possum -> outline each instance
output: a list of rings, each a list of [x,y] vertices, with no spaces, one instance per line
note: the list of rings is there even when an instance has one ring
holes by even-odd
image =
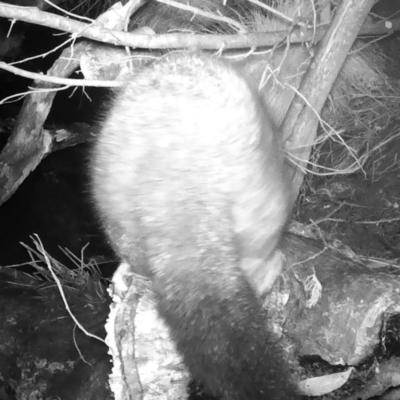
[[[282,351],[266,325],[266,315],[256,290],[253,278],[259,269],[273,259],[290,210],[290,186],[285,167],[284,154],[278,134],[254,85],[240,70],[218,58],[198,53],[180,52],[165,56],[128,79],[113,101],[94,146],[91,164],[92,192],[103,225],[115,250],[135,271],[149,276],[152,280],[159,313],[166,322],[179,352],[194,379],[202,383],[208,392],[225,400],[295,399],[296,395]],[[270,268],[277,268],[273,261]]]

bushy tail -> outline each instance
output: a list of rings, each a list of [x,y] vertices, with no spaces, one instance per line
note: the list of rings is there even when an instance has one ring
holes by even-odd
[[[225,400],[262,400],[295,399],[296,397],[287,368],[283,360],[282,351],[276,343],[276,339],[266,329],[266,315],[250,284],[239,269],[231,270],[228,277],[224,272],[210,275],[210,269],[206,268],[189,273],[182,260],[181,268],[176,264],[154,280],[155,291],[158,297],[158,308],[160,313],[170,326],[173,338],[176,342],[178,350],[183,354],[184,361],[195,379],[201,383],[213,394]]]

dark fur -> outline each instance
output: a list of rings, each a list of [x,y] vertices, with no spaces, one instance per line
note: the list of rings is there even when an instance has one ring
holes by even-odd
[[[243,259],[266,261],[273,255],[289,211],[289,190],[283,162],[283,153],[261,98],[241,73],[223,62],[206,56],[181,53],[167,56],[131,79],[116,97],[94,149],[92,167],[94,197],[106,230],[117,252],[137,271],[152,276],[160,313],[166,321],[188,368],[195,379],[201,381],[210,392],[227,400],[288,399],[296,398],[281,351],[274,343],[274,338],[266,329],[266,316],[251,284],[252,271],[248,269]]]

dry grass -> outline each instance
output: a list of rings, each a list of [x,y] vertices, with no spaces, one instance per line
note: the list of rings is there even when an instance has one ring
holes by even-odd
[[[52,270],[64,287],[68,287],[68,290],[80,293],[85,297],[88,303],[95,303],[108,301],[108,296],[106,290],[107,285],[105,283],[101,273],[95,261],[84,262],[84,255],[85,247],[82,248],[80,257],[78,257],[66,249],[63,249],[64,254],[68,257],[71,262],[71,266],[67,267],[49,255],[44,249],[39,239],[31,236],[36,249],[33,248],[28,245],[21,243],[24,248],[28,251],[31,261],[27,263],[35,272],[28,275],[35,276],[41,283],[44,288],[54,284],[54,280]],[[52,271],[48,268],[48,262],[50,262]]]

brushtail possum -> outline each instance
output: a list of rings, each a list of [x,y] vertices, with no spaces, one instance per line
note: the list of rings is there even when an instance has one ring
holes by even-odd
[[[160,315],[164,318],[191,374],[212,394],[228,400],[295,399],[295,394],[282,353],[273,335],[266,327],[266,317],[253,283],[262,266],[273,257],[290,210],[290,190],[279,138],[261,97],[249,79],[237,68],[217,58],[197,53],[182,52],[165,56],[128,79],[111,104],[93,150],[91,166],[93,196],[104,227],[115,250],[135,271],[151,277]],[[273,270],[277,263],[271,263]]]

